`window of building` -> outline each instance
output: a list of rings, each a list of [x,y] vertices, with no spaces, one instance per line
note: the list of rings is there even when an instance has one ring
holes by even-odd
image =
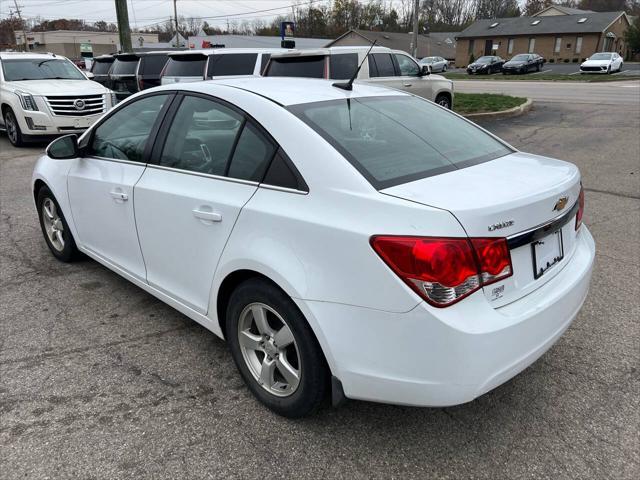
[[[575,49],[575,53],[577,54],[581,53],[583,38],[583,37],[579,36],[581,37],[577,37],[576,42]]]
[[[535,39],[536,38],[532,37],[530,39],[529,37],[528,53],[533,53],[535,49]]]
[[[559,52],[560,54],[562,39],[561,37],[556,37],[555,42],[554,49],[554,53],[558,54]]]
[[[475,45],[475,41],[474,39],[470,39],[469,42],[468,52],[469,54],[473,54]]]
[[[537,25],[542,21],[539,19],[535,20],[530,24],[533,26]]]
[[[508,54],[512,54],[514,49],[514,39],[512,38],[508,40],[508,47],[507,52]]]

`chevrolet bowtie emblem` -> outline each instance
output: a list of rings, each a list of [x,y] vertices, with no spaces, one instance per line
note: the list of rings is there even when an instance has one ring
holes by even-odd
[[[564,197],[559,198],[555,204],[553,208],[553,211],[560,211],[565,208],[568,202],[568,197],[566,196],[562,196]]]

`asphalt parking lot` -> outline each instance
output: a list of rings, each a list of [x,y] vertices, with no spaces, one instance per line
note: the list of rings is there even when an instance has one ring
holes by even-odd
[[[546,62],[540,72],[530,72],[526,75],[534,77],[541,74],[550,75],[581,75],[579,68],[579,63],[552,63]],[[635,75],[640,75],[640,63],[636,62],[628,62],[623,64],[623,66],[620,72],[616,72],[610,75],[616,76]],[[451,68],[447,71],[457,73],[466,73],[466,67],[464,68]],[[502,76],[502,73],[494,73],[490,75],[481,75],[483,76],[492,77],[498,75]],[[590,74],[593,75],[600,75],[598,74]]]
[[[486,121],[482,125],[523,150],[568,160],[580,166],[586,191],[585,221],[596,239],[598,251],[590,294],[575,323],[552,349],[519,376],[469,404],[445,409],[410,408],[351,401],[339,409],[326,408],[310,419],[292,421],[275,416],[258,404],[242,383],[222,340],[92,260],[62,265],[50,255],[41,236],[29,186],[30,173],[42,147],[16,150],[0,134],[0,470],[2,478],[422,478],[566,478],[631,479],[640,477],[640,375],[640,136],[640,95],[630,92],[627,103],[536,102],[530,114],[510,120]]]

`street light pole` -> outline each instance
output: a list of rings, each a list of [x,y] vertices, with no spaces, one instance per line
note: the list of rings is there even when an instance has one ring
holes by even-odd
[[[176,37],[176,47],[181,47],[180,43],[178,30],[178,26],[177,5],[177,0],[173,0],[174,10],[175,33]]]
[[[419,11],[419,0],[415,0],[414,6],[413,29],[413,39],[412,41],[413,45],[413,49],[412,54],[414,58],[418,58],[418,33],[419,23],[418,19]]]
[[[123,52],[132,52],[131,36],[128,15],[127,0],[115,0],[116,13],[117,17],[120,47]]]

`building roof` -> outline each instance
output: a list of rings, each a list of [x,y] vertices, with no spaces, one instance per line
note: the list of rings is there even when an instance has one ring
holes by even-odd
[[[565,33],[599,33],[603,31],[621,15],[625,15],[624,12],[599,12],[586,14],[528,17],[519,17],[478,20],[457,35],[457,39],[464,38],[508,36]],[[586,21],[580,21],[585,17]]]
[[[590,10],[583,10],[575,8],[568,7],[556,5],[551,5],[534,14],[533,16],[539,16],[546,12],[550,10],[556,10],[566,15],[574,15],[586,13],[595,13]]]
[[[281,38],[277,36],[229,35],[209,35],[207,36],[189,36],[188,43],[189,47],[197,49],[203,48],[202,42],[207,41],[212,44],[216,44],[223,45],[227,48],[281,48]],[[293,38],[296,44],[296,48],[316,48],[324,46],[328,39],[304,38]]]
[[[412,39],[412,35],[408,33],[389,32],[361,30],[349,30],[336,39],[329,42],[326,46],[331,47],[348,35],[353,34],[362,38],[362,45],[370,45],[373,41],[377,41],[376,45],[382,46],[396,50],[409,51]],[[418,56],[439,56],[450,59],[455,58],[455,41],[456,35],[460,32],[434,32],[424,35],[422,34],[418,36]]]

